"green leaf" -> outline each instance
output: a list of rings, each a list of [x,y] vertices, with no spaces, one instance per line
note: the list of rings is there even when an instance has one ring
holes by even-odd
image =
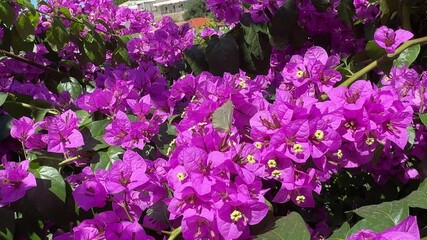
[[[10,6],[7,1],[1,1],[0,4],[0,22],[4,23],[7,27],[11,27],[13,23],[14,17],[14,11]]]
[[[79,127],[85,126],[86,125],[92,122],[92,118],[91,113],[90,115],[87,111],[83,110],[77,110],[76,113],[77,117],[80,119],[79,122]]]
[[[35,26],[29,16],[29,12],[22,12],[17,19],[15,26],[16,29],[18,34],[21,38],[21,39],[25,41],[30,42],[34,41],[35,37]]]
[[[206,59],[208,64],[209,70],[212,74],[218,76],[222,76],[226,72],[234,74],[239,72],[239,47],[234,39],[230,37],[224,36],[220,38],[214,34],[211,38],[206,49]]]
[[[249,13],[242,15],[241,21],[243,30],[243,41],[238,42],[240,51],[243,55],[243,61],[241,65],[241,69],[249,73],[256,75],[267,75],[270,68],[270,59],[272,48],[269,42],[268,31],[267,25],[264,23],[255,23],[252,19]]]
[[[290,240],[288,239],[297,240],[310,240],[310,234],[302,217],[296,212],[293,212],[288,215],[279,219],[275,223],[275,227],[267,232],[263,234],[257,236],[256,239],[263,240]]]
[[[378,45],[377,44],[374,40],[369,40],[371,41],[368,41],[365,47],[366,54],[368,55],[371,60],[376,60],[380,58],[381,57],[386,54],[385,50]]]
[[[353,4],[353,0],[341,0],[339,5],[338,8],[338,15],[341,20],[349,26],[352,27],[353,25],[353,17],[355,13],[355,9]]]
[[[394,201],[390,202],[384,202],[380,204],[376,205],[365,206],[352,211],[360,216],[364,218],[365,222],[362,224],[368,224],[370,228],[368,228],[378,232],[396,225],[408,216],[409,216],[409,209],[408,204],[404,201]]]
[[[416,60],[419,54],[421,49],[420,44],[416,44],[418,45],[414,45],[404,50],[395,61],[396,66],[400,66],[405,65],[408,67]]]
[[[6,93],[0,92],[0,106],[2,106],[6,100],[8,96],[8,93]]]
[[[105,119],[103,120],[95,121],[88,124],[82,129],[82,134],[84,138],[86,144],[82,147],[87,150],[92,150],[92,149],[96,151],[100,149],[108,147],[108,144],[106,144],[103,138],[105,131],[105,127],[112,122],[110,121],[112,120]]]
[[[110,146],[107,151],[99,151],[96,153],[92,159],[91,168],[94,171],[98,170],[96,169],[101,169],[108,170],[115,161],[119,159],[119,154],[123,154],[124,150],[120,147],[116,146]]]
[[[349,232],[350,228],[350,226],[348,222],[344,222],[340,228],[334,231],[332,235],[327,239],[330,240],[345,240],[348,232]]]
[[[91,61],[96,65],[100,65],[104,63],[106,58],[106,52],[105,41],[102,36],[98,33],[93,31],[91,34],[87,34],[84,39],[83,42],[83,48],[86,55],[89,59]]]
[[[71,77],[68,79],[64,79],[65,82],[62,82],[58,84],[57,88],[60,93],[65,91],[70,93],[70,94],[73,99],[77,99],[79,97],[83,90],[81,85],[80,84],[75,78]]]
[[[427,209],[427,180],[424,180],[420,185],[417,190],[413,191],[411,194],[404,198],[404,199],[407,203],[409,207],[425,209]]]
[[[50,45],[52,49],[56,52],[60,50],[70,41],[68,32],[63,23],[59,20],[55,18],[52,23],[51,27],[46,31],[46,40]]]
[[[20,54],[21,51],[28,52],[29,52],[33,51],[34,45],[34,43],[33,42],[25,41],[20,36],[18,33],[17,26],[15,25],[12,30],[11,33],[11,45],[15,54]]]
[[[405,150],[407,150],[411,148],[412,148],[413,145],[415,140],[415,130],[413,126],[408,126],[407,129],[408,134],[408,138],[407,147],[406,145]]]
[[[422,123],[426,126],[427,126],[427,113],[421,113],[420,112],[419,117]]]
[[[41,166],[40,168],[36,169],[35,168],[35,173],[36,177],[41,179],[48,180],[50,181],[50,185],[49,190],[53,193],[60,199],[65,203],[66,195],[65,183],[63,178],[56,168],[54,168],[50,166]]]
[[[232,124],[234,107],[230,99],[226,102],[222,106],[215,110],[212,116],[212,122],[213,126],[217,131],[222,132],[229,132],[231,128]]]

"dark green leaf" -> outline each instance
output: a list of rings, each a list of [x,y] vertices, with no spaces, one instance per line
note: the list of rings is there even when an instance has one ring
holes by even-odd
[[[380,6],[381,16],[381,23],[384,25],[386,25],[390,19],[390,18],[393,14],[393,13],[397,11],[399,6],[399,0],[380,0],[379,3],[380,3],[379,8]]]
[[[334,231],[332,235],[327,239],[330,240],[345,240],[348,232],[349,232],[350,228],[350,227],[349,223],[345,222],[344,222],[340,228]]]
[[[211,38],[206,49],[206,59],[208,64],[209,70],[213,75],[222,76],[226,72],[234,74],[239,72],[239,48],[236,42],[233,38],[225,36],[219,37],[215,35],[211,37]]]
[[[13,119],[11,116],[2,114],[4,115],[0,115],[0,141],[4,140],[6,138],[10,135],[10,130],[12,126],[12,123],[11,123]]]
[[[305,29],[301,28],[298,22],[298,11],[296,7],[295,0],[289,0],[281,7],[277,10],[273,18],[270,22],[268,26],[270,41],[271,45],[277,49],[284,49],[288,42],[292,47],[299,48],[303,46],[307,38],[307,33]]]
[[[158,222],[160,222],[166,224],[169,222],[169,213],[167,209],[167,205],[162,201],[158,201],[158,202],[154,204],[154,205],[147,209],[147,215],[150,219],[147,220],[149,221],[154,220],[153,223]]]
[[[230,99],[226,102],[222,106],[215,110],[212,116],[212,122],[213,126],[217,131],[222,132],[229,132],[232,126],[233,114],[234,107]]]
[[[206,62],[206,58],[205,56],[206,52],[206,48],[200,45],[193,45],[193,46],[185,50],[185,59],[188,64],[191,68],[193,72],[194,75],[197,75],[204,71],[208,70],[208,63]]]
[[[34,170],[35,176],[38,178],[50,181],[50,185],[49,190],[53,193],[60,199],[65,203],[66,195],[65,183],[63,178],[56,168],[50,167],[52,166],[42,166],[39,168]]]
[[[275,223],[275,227],[267,232],[263,234],[257,236],[256,239],[263,240],[290,240],[288,239],[297,240],[310,240],[310,234],[302,217],[296,212],[293,212],[288,215],[279,219]]]
[[[408,67],[416,60],[419,54],[421,49],[420,44],[416,44],[418,45],[414,45],[404,50],[395,61],[396,65],[399,66],[405,65]]]
[[[374,40],[369,40],[371,41],[368,41],[365,47],[366,54],[368,55],[370,59],[375,60],[379,59],[382,56],[386,54],[385,50],[379,46],[378,46]]]
[[[86,125],[82,130],[82,134],[84,138],[85,142],[84,149],[97,151],[97,150],[108,147],[108,144],[106,144],[103,138],[105,131],[105,127],[112,122],[110,121],[112,120],[104,119],[106,120],[101,120],[92,122]]]
[[[325,12],[330,6],[330,1],[328,0],[311,0],[312,4],[313,4],[317,11],[321,12]]]
[[[22,39],[18,33],[16,27],[18,26],[16,26],[12,29],[11,34],[11,45],[15,54],[18,54],[22,51],[26,52],[30,52],[33,51],[34,45],[34,43],[33,42],[25,41]]]
[[[94,64],[99,65],[103,64],[105,62],[106,54],[105,40],[103,38],[100,34],[96,32],[92,32],[91,34],[87,34],[85,38],[84,37],[83,45],[84,51],[89,60],[93,62]]]
[[[338,8],[338,15],[341,20],[349,26],[353,26],[353,17],[355,13],[355,9],[353,4],[353,0],[341,0],[339,5]]]
[[[114,162],[114,161],[119,159],[119,155],[123,153],[124,151],[121,147],[115,146],[110,146],[107,151],[98,151],[94,156],[92,159],[91,168],[94,172],[98,169],[103,169],[108,170]]]
[[[0,22],[4,23],[7,27],[11,27],[13,23],[14,17],[14,11],[10,6],[7,1],[1,1],[0,4]]]
[[[0,239],[9,240],[13,240],[15,228],[14,217],[14,212],[10,209],[6,207],[2,207],[4,208],[0,208]]]

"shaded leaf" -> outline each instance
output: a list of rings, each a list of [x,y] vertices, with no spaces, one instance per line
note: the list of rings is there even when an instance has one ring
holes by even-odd
[[[7,1],[1,1],[0,4],[0,22],[4,23],[7,27],[11,27],[13,23],[14,17],[14,12],[12,8],[10,6]]]
[[[366,54],[368,55],[370,59],[375,60],[379,59],[381,57],[386,54],[385,50],[378,45],[374,40],[369,40],[371,41],[368,41],[365,47]]]
[[[94,172],[98,169],[103,169],[108,170],[114,162],[114,161],[119,159],[119,155],[123,153],[124,151],[121,147],[115,146],[110,146],[107,151],[98,151],[94,156],[92,159],[91,168]]]
[[[185,52],[185,59],[189,66],[190,66],[192,70],[194,75],[197,75],[204,71],[208,70],[208,63],[206,62],[206,58],[205,56],[206,52],[206,48],[200,45],[194,45],[191,47],[186,49]]]
[[[58,51],[60,50],[70,41],[68,32],[63,23],[57,19],[54,19],[51,26],[46,32],[46,39],[49,44],[54,51]]]
[[[224,36],[220,38],[216,35],[211,37],[211,38],[206,49],[206,58],[210,72],[217,76],[222,76],[226,72],[234,74],[239,71],[239,47],[234,39],[230,37]]]
[[[35,35],[34,36],[35,30],[35,24],[33,24],[32,20],[28,11],[21,13],[18,17],[16,21],[15,27],[19,36],[20,36],[22,40],[29,42],[34,41]]]
[[[6,240],[13,240],[15,228],[14,217],[14,213],[11,209],[4,207],[0,209],[0,238]]]
[[[341,20],[349,26],[353,26],[353,17],[355,13],[355,9],[353,4],[353,0],[341,0],[339,5],[338,8],[338,15]]]

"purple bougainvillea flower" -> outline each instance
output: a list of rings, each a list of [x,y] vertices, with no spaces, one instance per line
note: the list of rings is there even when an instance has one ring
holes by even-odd
[[[36,186],[36,181],[34,175],[28,172],[29,165],[29,161],[27,160],[19,163],[13,162],[3,162],[4,170],[0,170],[0,208],[23,197],[28,190]]]
[[[105,206],[108,195],[103,185],[95,179],[84,182],[77,187],[73,193],[73,196],[78,206],[79,206],[86,211],[93,207],[101,207]]]
[[[375,31],[374,35],[374,39],[377,44],[382,48],[386,50],[386,52],[390,54],[395,52],[396,48],[401,44],[407,41],[413,37],[414,35],[410,32],[406,30],[400,29],[395,31],[385,26],[382,26]]]

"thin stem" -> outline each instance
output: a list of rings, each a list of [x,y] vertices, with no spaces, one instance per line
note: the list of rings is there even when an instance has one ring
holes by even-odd
[[[13,59],[36,67],[44,70],[48,72],[52,72],[58,74],[64,75],[65,73],[62,72],[51,68],[36,62],[30,60],[23,57],[19,56],[7,51],[0,49],[0,54],[2,54]]]
[[[181,233],[182,232],[182,228],[180,227],[175,229],[174,229],[168,239],[169,240],[173,240],[178,237]]]
[[[74,161],[80,158],[80,156],[74,156],[76,157],[68,158],[58,164],[60,166],[61,166]]]
[[[17,104],[23,107],[31,109],[35,108],[41,110],[45,110],[45,109],[35,106],[25,103],[21,102],[5,101],[8,102],[14,102],[12,103]],[[47,113],[49,113],[53,115],[55,115],[59,114],[59,112],[53,109],[49,109],[51,110],[47,110]]]
[[[385,55],[376,60],[372,62],[368,65],[354,74],[353,76],[347,79],[342,83],[338,86],[343,86],[347,87],[349,86],[355,81],[359,78],[373,69],[378,66],[379,63],[387,58],[392,59],[398,56],[406,49],[414,45],[423,43],[427,42],[427,36],[426,36],[424,37],[423,37],[407,41],[399,47],[398,47],[394,53]]]

